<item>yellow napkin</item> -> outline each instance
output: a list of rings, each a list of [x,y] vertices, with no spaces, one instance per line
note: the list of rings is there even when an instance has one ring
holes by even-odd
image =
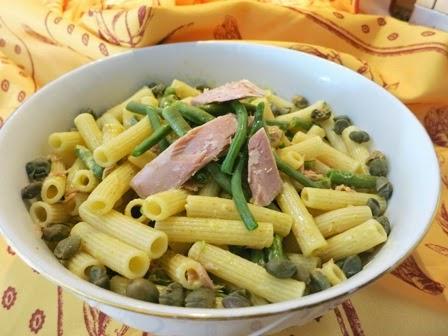
[[[443,175],[443,195],[440,208],[429,232],[411,257],[389,275],[357,293],[339,307],[306,326],[290,328],[278,335],[371,335],[444,336],[448,334],[448,289],[448,152],[448,34],[430,28],[410,25],[392,18],[356,14],[359,1],[267,0],[251,1],[149,0],[0,0],[0,125],[28,97],[40,87],[68,71],[88,62],[134,48],[161,43],[213,39],[256,40],[310,53],[343,65],[367,77],[390,91],[410,107],[425,126],[435,145]],[[0,297],[0,323],[1,335],[149,335],[124,326],[92,308],[35,273],[14,255],[13,251],[0,240]]]

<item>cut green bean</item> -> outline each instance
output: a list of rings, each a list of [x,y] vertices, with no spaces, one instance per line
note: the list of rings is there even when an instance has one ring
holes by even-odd
[[[172,94],[169,95],[165,96],[163,96],[159,101],[159,105],[161,108],[165,108],[165,107],[169,106],[178,101],[178,97]]]
[[[172,130],[170,125],[166,124],[155,130],[151,135],[151,136],[146,139],[134,148],[133,153],[132,151],[132,156],[137,157],[141,155],[158,143],[164,139],[171,131]]]
[[[229,104],[223,103],[212,103],[208,104],[199,106],[198,107],[210,114],[216,116],[223,115],[232,112],[232,110]]]
[[[242,187],[242,175],[243,169],[246,164],[246,160],[243,156],[239,161],[231,179],[231,190],[235,206],[239,213],[242,220],[249,231],[255,230],[258,226],[258,225],[251,212],[247,204],[244,193]]]
[[[159,109],[154,108],[148,105],[147,105],[145,110],[152,127],[155,131],[156,131],[162,127],[159,117],[160,114],[161,116],[161,110]],[[169,147],[169,141],[164,137],[170,133],[170,131],[168,131],[168,132],[165,136],[160,139],[159,144],[161,150],[163,151],[167,148]]]
[[[264,123],[268,126],[276,126],[280,128],[281,130],[286,131],[288,130],[289,126],[289,122],[284,121],[272,120],[265,120]]]
[[[151,110],[155,111],[157,115],[158,114],[161,114],[161,109],[144,104],[139,103],[134,101],[130,101],[126,106],[126,109],[131,112],[136,113],[142,115],[148,115],[148,111]]]
[[[294,130],[298,128],[302,130],[307,131],[313,126],[313,123],[311,122],[298,117],[294,117],[290,122],[289,120],[288,129],[289,130]]]
[[[215,181],[220,187],[222,189],[227,193],[230,194],[232,193],[231,186],[231,182],[229,177],[221,171],[219,164],[215,162],[210,162],[206,167],[207,172],[210,174]]]
[[[176,91],[174,87],[168,86],[164,91],[163,96],[176,95]]]
[[[162,114],[165,119],[169,124],[173,130],[178,136],[182,136],[186,134],[191,128],[190,126],[185,120],[179,112],[174,106],[168,106],[163,109]]]
[[[254,120],[251,127],[249,134],[249,138],[250,137],[254,134],[260,129],[264,126],[263,117],[265,104],[263,102],[259,102],[261,103],[257,104],[256,109],[254,116]]]
[[[305,187],[321,188],[320,184],[314,181],[313,181],[298,171],[296,170],[284,161],[278,157],[277,153],[273,153],[275,157],[276,162],[278,169],[298,182]]]
[[[330,178],[332,186],[343,185],[341,184],[358,189],[375,190],[377,183],[377,177],[369,175],[356,174],[346,171],[333,170],[329,172],[326,175]]]
[[[221,166],[221,170],[225,173],[232,174],[234,166],[241,149],[246,142],[247,132],[248,114],[246,109],[243,104],[237,101],[231,102],[231,104],[236,113],[238,122],[236,133],[231,143],[227,154]]]
[[[206,123],[214,119],[215,117],[203,110],[197,107],[186,104],[182,102],[178,102],[173,104],[175,108],[176,107],[183,117],[192,122],[199,125]]]
[[[85,165],[89,168],[97,178],[101,180],[102,178],[104,168],[98,165],[95,161],[93,157],[93,155],[91,151],[85,147],[80,145],[77,145],[75,149],[75,153],[78,158],[83,161]]]

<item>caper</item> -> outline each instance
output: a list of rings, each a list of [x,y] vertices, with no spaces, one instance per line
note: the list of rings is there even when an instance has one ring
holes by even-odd
[[[150,281],[156,284],[166,286],[172,283],[173,282],[169,276],[167,274],[164,269],[160,267],[155,267],[157,268],[152,269],[147,277],[149,281]]]
[[[369,169],[369,174],[373,176],[387,176],[388,172],[388,165],[386,159],[376,158],[367,162],[367,165]]]
[[[297,269],[294,263],[287,259],[279,258],[274,258],[267,262],[265,267],[268,272],[269,273],[274,276],[278,278],[290,278],[296,273]]]
[[[385,216],[381,216],[376,218],[375,218],[383,227],[387,235],[389,235],[391,230],[390,222],[388,218]]]
[[[185,297],[184,289],[183,288],[179,283],[174,282],[169,285],[166,288],[164,292],[160,294],[159,299],[159,303],[162,304],[172,306],[183,306],[184,301]]]
[[[72,235],[58,242],[53,252],[55,256],[59,259],[65,259],[63,260],[69,259],[75,255],[79,250],[81,246],[81,240],[79,236],[73,235]]]
[[[37,159],[27,163],[25,167],[30,182],[35,181],[41,181],[46,177],[47,177],[49,173],[51,168],[51,164],[49,160],[45,159]]]
[[[328,104],[324,103],[322,107],[323,108],[313,110],[311,113],[311,118],[314,122],[318,122],[326,120],[330,118],[332,113],[331,114],[331,110]]]
[[[110,286],[110,280],[105,267],[101,265],[95,265],[88,268],[88,281],[100,287],[108,289]]]
[[[381,176],[377,178],[376,185],[376,190],[378,195],[386,199],[390,198],[393,192],[393,186],[386,177]]]
[[[274,105],[272,105],[271,109],[275,116],[276,115],[282,115],[287,114],[292,112],[292,109],[287,107],[281,107]]]
[[[251,302],[248,298],[235,292],[228,295],[223,298],[222,303],[225,308],[236,308],[247,307],[251,306]]]
[[[307,283],[309,283],[310,279],[310,267],[307,267],[307,265],[303,263],[296,263],[296,272],[294,277],[298,280]]]
[[[341,135],[344,129],[345,129],[351,125],[351,124],[348,120],[344,119],[340,119],[336,121],[335,121],[333,129],[336,134]]]
[[[342,267],[340,267],[346,276],[348,278],[349,278],[362,270],[362,263],[361,259],[358,255],[355,255],[345,258],[342,264]]]
[[[142,278],[138,278],[131,281],[126,289],[126,295],[133,298],[149,302],[157,303],[159,299],[159,292],[157,288],[153,283],[148,280]]]
[[[185,306],[189,308],[213,308],[215,304],[215,294],[212,289],[208,288],[201,287],[191,292],[186,296],[185,301]]]
[[[327,278],[320,270],[316,269],[312,271],[311,270],[310,276],[309,289],[311,293],[315,293],[329,288],[331,287],[331,284]]]
[[[166,87],[164,84],[160,83],[152,83],[148,85],[150,87],[153,94],[158,98],[162,96],[166,88]]]
[[[375,199],[373,198],[369,198],[367,202],[367,207],[368,205],[371,210],[372,214],[375,217],[380,216],[382,213],[379,202]]]
[[[293,95],[292,102],[297,109],[301,109],[305,108],[309,106],[309,102],[308,101],[305,97],[298,95],[294,96]]]
[[[66,238],[70,235],[70,227],[64,224],[54,224],[44,227],[42,230],[42,239],[48,241],[59,241]]]
[[[364,131],[353,131],[349,134],[349,138],[353,141],[360,144],[363,143],[368,142],[370,139],[370,137],[368,133]]]
[[[42,182],[40,181],[36,182],[32,182],[21,190],[21,195],[22,199],[32,199],[40,195],[42,187]]]
[[[340,120],[344,120],[347,121],[351,126],[352,122],[351,120],[348,116],[344,115],[338,115],[340,116],[336,116],[333,118],[334,122],[336,122]]]

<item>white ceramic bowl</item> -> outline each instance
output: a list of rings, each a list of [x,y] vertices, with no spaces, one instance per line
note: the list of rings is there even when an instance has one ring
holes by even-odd
[[[67,74],[47,85],[25,102],[8,121],[0,134],[0,155],[2,162],[0,166],[1,191],[0,200],[0,223],[1,231],[20,256],[31,266],[50,280],[77,294],[99,309],[131,326],[161,335],[260,335],[279,328],[295,324],[302,324],[334,307],[348,295],[389,271],[413,249],[427,230],[437,203],[439,194],[439,169],[431,141],[420,124],[404,105],[382,88],[358,74],[336,64],[302,53],[285,49],[250,44],[203,42],[159,46],[133,51],[92,63]],[[20,197],[20,189],[27,184],[24,166],[27,161],[47,152],[47,137],[52,132],[68,129],[80,108],[90,107],[97,111],[102,111],[120,102],[146,83],[153,81],[170,82],[174,77],[192,83],[214,85],[245,78],[263,87],[269,87],[288,99],[295,94],[302,94],[312,102],[319,99],[327,100],[336,113],[349,115],[355,124],[368,131],[374,140],[374,147],[384,151],[389,158],[391,171],[390,177],[395,189],[388,212],[392,225],[392,230],[388,241],[364,270],[343,283],[325,291],[294,300],[262,306],[236,309],[190,309],[153,304],[128,298],[100,288],[80,279],[61,266],[31,228],[32,223]]]

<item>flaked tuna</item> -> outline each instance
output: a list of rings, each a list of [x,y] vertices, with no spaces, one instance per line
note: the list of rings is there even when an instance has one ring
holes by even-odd
[[[249,97],[261,97],[265,95],[264,91],[251,82],[247,80],[241,80],[239,81],[227,83],[221,86],[208,90],[201,94],[195,97],[191,101],[192,105],[201,105],[210,103],[215,102],[223,102]]]
[[[250,138],[248,145],[249,154],[248,165],[248,181],[252,193],[253,201],[256,205],[265,206],[271,203],[280,192],[282,188],[282,182],[271,148],[269,139],[263,127]]]
[[[131,186],[140,197],[144,198],[155,193],[179,187],[184,183],[200,169],[213,160],[229,145],[236,130],[237,123],[234,115],[230,114],[216,118],[199,127],[193,129],[170,145],[167,149],[152,161],[147,164],[131,181]]]

